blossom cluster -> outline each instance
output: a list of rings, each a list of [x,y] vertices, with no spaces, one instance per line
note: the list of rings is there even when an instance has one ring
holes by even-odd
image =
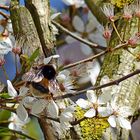
[[[132,115],[133,115],[132,109],[130,107],[126,106],[120,106],[115,102],[114,98],[115,94],[119,94],[116,92],[119,91],[119,86],[114,87],[112,86],[103,88],[101,94],[99,95],[96,94],[95,91],[91,90],[87,90],[86,97],[87,95],[87,100],[81,98],[76,101],[77,102],[72,104],[67,107],[66,108],[65,103],[61,102],[55,102],[52,98],[48,100],[47,100],[33,96],[27,94],[29,89],[25,86],[21,87],[19,91],[19,96],[11,83],[8,79],[7,83],[8,87],[8,93],[11,98],[15,98],[19,103],[16,109],[16,113],[21,122],[23,122],[19,125],[24,124],[29,121],[29,115],[27,114],[31,114],[37,116],[43,111],[46,110],[46,115],[55,118],[59,118],[60,126],[61,129],[65,131],[72,127],[71,122],[75,120],[74,111],[75,113],[77,105],[86,111],[83,117],[90,118],[96,117],[97,116],[102,118],[107,117],[109,123],[112,127],[116,127],[118,124],[123,128],[127,129],[131,129],[131,124],[129,120],[127,118]],[[66,91],[64,92],[71,92],[72,87],[73,89],[72,83],[70,87],[70,81],[68,81],[68,72],[64,71],[64,73],[60,73],[57,78],[60,83],[65,87],[66,87]],[[111,80],[107,77],[109,76],[104,76],[101,80],[100,84],[102,85],[107,83]],[[14,124],[15,128],[18,127],[19,120]],[[112,92],[112,88],[116,89],[114,93]],[[32,95],[34,95],[33,92]]]
[[[55,72],[54,77],[48,80],[42,73],[41,66],[37,69],[33,67],[30,67],[28,72],[24,74],[21,79],[24,84],[18,89],[11,81],[7,79],[7,86],[9,98],[15,103],[7,103],[6,107],[12,106],[16,112],[11,114],[9,128],[14,130],[23,131],[23,126],[30,122],[30,116],[34,116],[39,118],[43,114],[48,119],[52,120],[52,125],[58,127],[65,132],[73,126],[73,122],[78,121],[74,113],[77,111],[77,107],[79,107],[85,111],[83,117],[84,119],[99,118],[106,118],[111,127],[117,127],[118,125],[123,128],[130,130],[131,128],[131,123],[129,119],[134,113],[130,107],[121,105],[116,102],[115,97],[119,94],[121,85],[110,86],[99,89],[99,92],[94,90],[85,90],[86,98],[80,98],[70,102],[64,100],[58,101],[56,97],[65,97],[62,95],[72,95],[76,94],[78,87],[75,83],[76,78],[81,76],[77,74],[75,79],[71,71],[65,69],[63,70],[58,70],[56,65],[52,62],[59,58],[59,55],[53,55],[46,58],[43,57],[43,63],[40,65],[46,66],[50,66]],[[121,41],[127,42],[127,45],[134,46],[139,43],[140,36],[139,33],[135,33],[134,35],[129,38],[121,38],[115,26],[115,21],[119,18],[114,13],[114,6],[110,4],[105,4],[102,10],[109,21],[109,24],[104,28],[89,11],[86,17],[87,19],[85,22],[84,18],[77,15],[72,16],[72,28],[73,32],[80,37],[98,44],[99,46],[106,47],[111,37],[112,31],[114,29]],[[0,42],[0,66],[3,66],[5,62],[4,57],[8,52],[12,52],[16,55],[19,55],[21,53],[22,47],[24,40],[22,39],[16,40],[15,43],[12,42],[9,33],[10,35],[11,25],[10,21],[9,21],[2,35],[2,38]],[[90,81],[92,86],[95,87],[96,80],[100,70],[100,67],[97,61],[92,62],[87,62],[85,66],[85,70],[87,75],[81,81],[83,82],[86,78]],[[131,5],[126,5],[122,13],[121,18],[127,22],[131,22],[132,17],[140,18],[140,13],[139,4],[138,2],[137,6]],[[84,1],[74,0],[63,0],[65,4],[73,6],[74,4],[76,8],[86,7]],[[80,42],[81,51],[87,56],[93,55],[93,50],[89,46],[84,44]],[[107,75],[106,75],[101,78],[100,82],[100,86],[110,82],[111,81]],[[75,39],[68,35],[65,39],[66,43],[70,44],[76,41]],[[53,35],[57,35],[58,31],[56,27],[51,23],[50,25]],[[124,66],[120,64],[121,68],[126,68],[124,74],[129,73],[127,70],[128,65]],[[51,16],[51,20],[53,20],[61,13],[57,13]],[[139,63],[134,66],[139,68]],[[120,62],[123,61],[121,56],[120,58]],[[54,37],[52,41],[56,41]],[[71,20],[69,16],[68,20]]]

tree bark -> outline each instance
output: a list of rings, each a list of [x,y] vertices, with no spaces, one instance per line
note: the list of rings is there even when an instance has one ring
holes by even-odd
[[[49,4],[48,0],[44,0],[43,2],[39,0],[35,2],[38,5],[34,5],[34,9],[36,9],[35,13],[30,13],[33,9],[29,6],[30,11],[25,7],[23,6],[19,6],[19,2],[18,4],[17,0],[12,0],[11,3],[10,11],[11,17],[14,33],[15,36],[20,38],[21,37],[23,38],[24,42],[24,48],[21,49],[24,50],[24,54],[28,55],[29,56],[38,48],[42,49],[44,51],[45,49],[45,53],[46,57],[52,54],[54,45],[52,45],[52,41],[53,43],[51,36],[52,34],[50,29],[49,28],[50,23],[49,18],[50,20],[49,12],[50,14],[49,8]],[[56,140],[54,129],[53,127],[52,129],[51,121],[45,121],[47,120],[43,117],[40,117],[39,121],[42,131],[44,135],[45,140]],[[40,52],[42,56],[42,51],[40,51]],[[36,18],[38,20],[35,20],[35,16]]]

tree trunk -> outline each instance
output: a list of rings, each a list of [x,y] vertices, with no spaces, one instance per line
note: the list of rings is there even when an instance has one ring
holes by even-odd
[[[24,54],[29,56],[38,48],[42,49],[44,51],[40,51],[40,55],[43,55],[43,52],[45,53],[46,57],[52,54],[54,45],[52,45],[53,40],[52,40],[51,36],[52,34],[50,29],[49,28],[50,23],[49,18],[50,20],[49,12],[50,14],[49,8],[49,4],[48,0],[44,0],[43,2],[40,0],[36,1],[36,5],[33,6],[35,10],[35,13],[31,13],[29,12],[33,10],[31,5],[31,8],[29,4],[28,9],[29,7],[30,11],[25,7],[23,6],[19,6],[17,0],[12,0],[11,2],[11,6],[10,10],[12,23],[14,32],[14,34],[17,38],[21,38],[22,37],[24,41],[24,48],[21,49],[25,51]],[[44,135],[45,140],[56,140],[54,129],[53,127],[52,129],[51,121],[46,121],[46,119],[44,117],[40,117],[39,121],[42,131]],[[34,19],[36,18],[37,20]]]

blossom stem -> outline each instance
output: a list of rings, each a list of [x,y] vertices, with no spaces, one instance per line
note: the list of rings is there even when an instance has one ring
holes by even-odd
[[[129,22],[127,19],[124,29],[123,40],[124,42],[125,40],[126,30]]]
[[[116,27],[116,26],[113,21],[111,22],[114,29],[121,42],[123,42],[123,41]]]
[[[98,45],[98,44],[93,43],[80,37],[66,29],[66,28],[62,26],[58,23],[56,21],[52,20],[52,23],[63,31],[65,32],[74,38],[83,43],[89,46],[93,49],[94,48],[98,49],[105,50],[106,48]]]
[[[140,69],[138,69],[132,72],[127,75],[115,80],[102,85],[91,87],[87,89],[82,90],[74,93],[68,93],[65,95],[55,97],[52,99],[57,100],[67,98],[74,97],[72,96],[77,96],[83,94],[85,94],[87,90],[97,90],[107,87],[114,85],[119,85],[119,83],[135,75],[140,74]]]
[[[5,79],[8,80],[9,78],[5,69],[3,65],[1,67],[4,73]]]

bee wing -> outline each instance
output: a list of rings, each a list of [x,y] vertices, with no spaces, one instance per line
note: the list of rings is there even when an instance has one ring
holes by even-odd
[[[22,80],[27,82],[28,81],[33,81],[33,80],[36,76],[36,74],[32,72],[28,72],[26,73],[22,76]]]
[[[36,75],[32,81],[37,83],[41,81],[44,77],[42,73],[41,74],[41,69]]]

